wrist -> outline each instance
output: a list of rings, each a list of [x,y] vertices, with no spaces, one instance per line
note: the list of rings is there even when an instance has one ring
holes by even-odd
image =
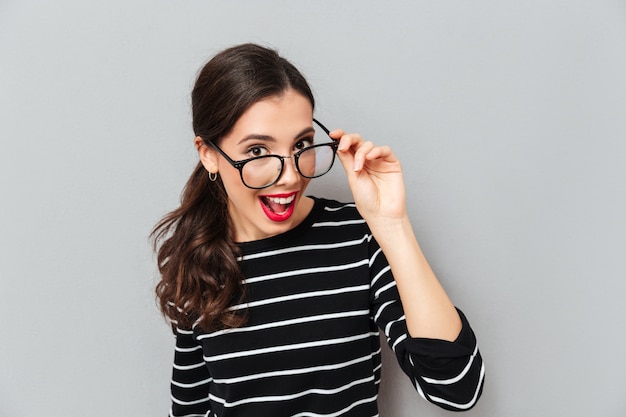
[[[413,229],[410,220],[406,214],[400,217],[390,217],[378,216],[370,221],[366,219],[368,225],[372,233],[381,246],[388,242],[400,242],[406,239],[415,239]]]

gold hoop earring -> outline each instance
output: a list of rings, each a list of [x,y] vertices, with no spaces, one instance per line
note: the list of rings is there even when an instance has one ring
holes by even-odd
[[[218,177],[218,173],[216,172],[209,172],[209,177],[210,181],[214,182],[216,181]]]

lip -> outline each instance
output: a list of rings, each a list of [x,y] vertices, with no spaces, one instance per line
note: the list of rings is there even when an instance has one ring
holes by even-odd
[[[261,195],[259,198],[259,203],[264,213],[271,221],[278,222],[282,222],[288,220],[294,214],[295,207],[297,200],[296,196],[299,192],[292,192],[290,193],[269,194]],[[292,196],[294,196],[294,200],[290,204],[287,209],[284,213],[276,213],[269,209],[263,202],[262,198],[288,198]]]

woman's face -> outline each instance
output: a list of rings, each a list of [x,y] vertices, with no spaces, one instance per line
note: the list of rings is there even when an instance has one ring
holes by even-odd
[[[313,201],[303,195],[310,180],[301,176],[296,169],[293,159],[285,159],[283,172],[276,183],[264,189],[250,189],[243,184],[239,171],[214,149],[206,145],[200,146],[199,138],[196,139],[202,163],[208,171],[219,173],[228,196],[228,208],[234,227],[236,241],[241,242],[257,240],[279,234],[291,229],[300,223],[308,214],[313,206]],[[236,161],[267,154],[290,156],[304,146],[308,146],[312,131],[312,105],[306,97],[290,89],[280,96],[274,96],[255,103],[239,118],[228,135],[222,138],[219,146],[226,155]]]

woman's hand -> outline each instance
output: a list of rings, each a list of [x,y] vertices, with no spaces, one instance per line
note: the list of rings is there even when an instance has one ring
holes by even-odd
[[[368,223],[372,222],[403,219],[406,215],[406,194],[401,165],[399,161],[388,146],[375,146],[372,142],[364,141],[359,134],[346,134],[343,130],[339,129],[329,133],[332,138],[340,141],[337,154],[346,172],[349,185],[359,212]]]
[[[457,312],[429,265],[420,248],[407,215],[405,187],[400,163],[389,147],[375,145],[362,139],[359,134],[347,134],[340,129],[329,133],[332,138],[339,140],[338,155],[345,169],[350,187],[358,210],[367,223],[389,262],[400,296],[405,313],[408,332],[413,337],[424,337],[441,339],[452,341],[456,339],[461,329],[461,321]]]

